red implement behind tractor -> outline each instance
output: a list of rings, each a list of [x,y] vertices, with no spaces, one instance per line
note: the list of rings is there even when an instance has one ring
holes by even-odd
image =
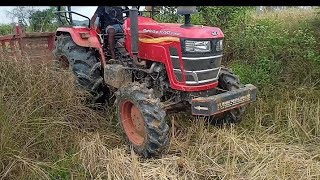
[[[48,59],[52,59],[51,51],[53,50],[54,46],[54,33],[48,32],[25,32],[20,24],[15,24],[13,27],[13,33],[9,35],[0,36],[0,59],[13,59],[18,61],[24,59],[29,59],[31,63],[49,63]]]
[[[91,20],[88,17],[87,25],[75,26],[72,19],[72,14],[84,16],[74,12],[68,6],[68,11],[58,11],[61,22],[68,22],[68,25],[58,28],[55,34],[55,43],[54,56],[61,68],[70,68],[74,73],[80,86],[91,93],[93,103],[115,104],[117,108],[118,118],[129,143],[137,153],[145,157],[149,157],[161,155],[167,149],[169,140],[169,127],[165,120],[166,113],[172,110],[183,111],[191,109],[191,115],[203,116],[217,123],[238,123],[244,111],[244,105],[256,100],[256,87],[250,84],[242,85],[237,77],[229,70],[221,66],[224,33],[217,27],[198,26],[190,24],[190,14],[197,12],[194,7],[179,7],[177,13],[185,16],[185,24],[158,23],[151,17],[156,13],[152,7],[150,11],[138,11],[139,7],[122,7],[119,15],[119,7],[115,7],[113,11],[111,6],[100,6]],[[141,16],[150,12],[150,17]],[[108,24],[108,19],[114,23]]]

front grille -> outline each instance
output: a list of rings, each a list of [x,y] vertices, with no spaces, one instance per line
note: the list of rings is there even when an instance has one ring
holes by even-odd
[[[186,76],[186,84],[191,85],[198,85],[205,84],[216,81],[218,78],[219,73],[220,71],[220,67],[216,68],[210,69],[208,69],[204,71],[200,70],[201,71],[187,71],[185,70],[184,72]],[[179,74],[181,78],[182,72],[180,69],[174,69],[175,73],[175,74]]]
[[[200,85],[204,84],[211,83],[218,80],[218,75],[219,75],[222,57],[222,51],[218,52],[216,50],[216,44],[219,39],[202,39],[205,40],[210,40],[212,49],[211,52],[203,53],[194,53],[186,52],[183,47],[182,50],[182,57],[184,68],[184,70],[187,75],[187,79],[186,84],[193,85]],[[182,42],[182,47],[184,46]],[[184,42],[184,40],[181,41]]]
[[[212,56],[202,57],[204,56],[196,57],[186,57],[184,56],[182,57],[183,61],[184,69],[188,71],[194,71],[211,69],[214,67],[220,67],[222,58],[222,55],[215,55],[217,56]],[[171,57],[173,64],[175,60],[179,61],[178,56],[171,56]],[[174,68],[176,68],[175,65]]]
[[[171,61],[173,65],[175,75],[177,80],[181,82],[182,80],[182,70],[183,70],[186,77],[186,84],[192,86],[201,85],[211,83],[217,81],[219,75],[222,57],[222,51],[217,52],[215,46],[216,42],[220,39],[201,39],[204,40],[209,40],[211,43],[212,51],[204,53],[194,53],[186,52],[183,46],[184,43],[181,43],[182,47],[182,56],[183,68],[184,69],[180,69],[179,57],[176,48],[170,47],[170,51]],[[185,39],[181,39],[181,42],[184,42]]]

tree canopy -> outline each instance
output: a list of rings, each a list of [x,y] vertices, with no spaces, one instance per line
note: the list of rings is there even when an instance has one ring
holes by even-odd
[[[57,10],[55,6],[51,6],[47,9],[42,10],[36,9],[32,6],[16,6],[16,7],[11,10],[12,11],[7,11],[7,16],[11,18],[13,21],[15,18],[25,27],[27,27],[27,30],[30,31],[39,32],[52,31],[56,29],[58,25],[56,15],[53,13]]]

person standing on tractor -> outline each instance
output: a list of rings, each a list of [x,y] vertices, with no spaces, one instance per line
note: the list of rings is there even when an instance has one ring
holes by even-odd
[[[98,6],[98,7],[92,19],[90,20],[93,22],[97,22],[102,31],[107,35],[108,35],[108,43],[109,49],[111,56],[112,59],[115,59],[115,34],[123,32],[122,25],[121,23],[123,19],[122,8],[121,6]]]

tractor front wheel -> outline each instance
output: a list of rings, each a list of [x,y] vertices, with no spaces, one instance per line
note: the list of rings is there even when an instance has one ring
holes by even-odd
[[[121,87],[117,93],[117,101],[116,99],[118,116],[120,123],[130,145],[137,154],[141,155],[146,158],[157,156],[161,155],[163,153],[167,150],[169,142],[169,127],[165,121],[165,111],[161,108],[159,99],[156,99],[153,94],[152,90],[147,88],[143,85],[138,83],[134,83],[124,87]]]

